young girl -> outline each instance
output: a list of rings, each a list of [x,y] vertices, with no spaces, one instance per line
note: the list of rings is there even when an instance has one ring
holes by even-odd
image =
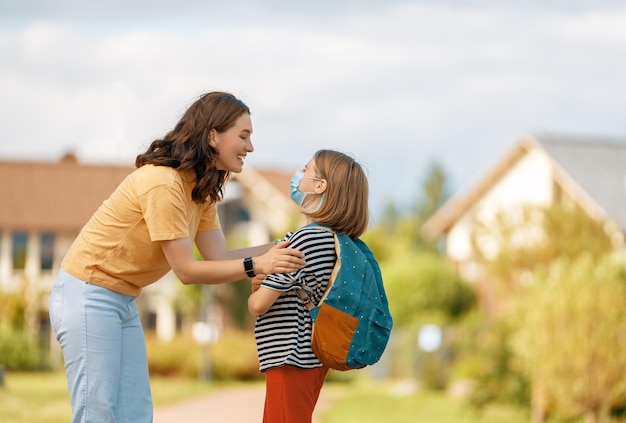
[[[306,265],[297,271],[264,275],[252,283],[255,290],[248,299],[248,307],[251,314],[258,317],[255,328],[255,334],[261,371],[265,373],[266,383],[266,396],[263,423],[310,423],[315,405],[328,371],[316,357],[311,348],[311,336],[312,322],[307,308],[296,292],[296,288],[303,288],[310,292],[313,303],[318,304],[327,286],[337,258],[335,249],[333,233],[314,226],[305,226],[286,236],[291,243],[289,247],[303,251]],[[369,218],[368,205],[368,182],[362,167],[350,157],[342,153],[330,150],[319,150],[302,170],[295,174],[291,182],[291,197],[300,207],[309,224],[313,222],[332,228],[335,232],[348,234],[352,238],[357,238],[366,230]]]
[[[153,415],[145,342],[135,300],[144,287],[157,281],[171,269],[183,284],[216,284],[239,280],[257,273],[292,272],[304,265],[301,252],[285,248],[287,242],[272,248],[272,243],[238,250],[228,250],[217,214],[217,202],[222,199],[223,187],[230,172],[241,172],[246,156],[254,150],[251,141],[252,128],[249,109],[243,102],[228,93],[214,92],[203,95],[190,106],[173,129],[150,145],[147,151],[136,158],[137,169],[129,175],[100,207],[84,227],[65,256],[50,298],[50,320],[63,351],[74,423],[150,423]],[[195,243],[204,260],[198,262],[194,257],[192,243]]]

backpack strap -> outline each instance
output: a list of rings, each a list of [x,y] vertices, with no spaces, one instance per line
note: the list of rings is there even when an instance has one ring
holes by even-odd
[[[298,297],[302,300],[305,306],[309,311],[313,309],[315,306],[312,301],[311,299],[310,292],[301,287],[295,287],[291,289],[293,289]]]
[[[319,224],[315,222],[313,222],[305,226],[312,227],[332,233],[334,234],[335,249],[337,256],[337,260],[334,267],[328,284],[325,291],[320,300],[319,304],[314,304],[311,298],[312,293],[304,288],[299,286],[292,288],[296,294],[303,302],[305,306],[309,311],[321,304],[326,297],[338,272],[340,265],[339,246],[336,232],[330,227]]]

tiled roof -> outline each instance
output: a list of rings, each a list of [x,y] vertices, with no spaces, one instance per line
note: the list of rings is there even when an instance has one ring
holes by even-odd
[[[28,230],[77,233],[100,205],[129,173],[135,169],[133,165],[80,164],[74,157],[70,156],[58,162],[0,161],[0,230],[24,231]],[[268,169],[257,169],[255,173],[273,186],[288,199],[289,195],[289,181],[291,173]]]
[[[0,161],[0,229],[9,230],[30,230],[64,232],[77,232],[123,179],[135,168],[130,166],[81,164],[71,157],[58,162],[36,162]]]

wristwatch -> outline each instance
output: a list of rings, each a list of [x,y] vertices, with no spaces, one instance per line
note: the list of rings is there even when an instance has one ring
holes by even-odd
[[[256,276],[255,272],[254,271],[254,264],[252,258],[253,257],[247,257],[243,259],[244,269],[245,270],[247,275],[252,278],[252,277]]]

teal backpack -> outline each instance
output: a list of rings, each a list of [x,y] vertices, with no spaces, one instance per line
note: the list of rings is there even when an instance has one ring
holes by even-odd
[[[331,369],[340,370],[358,369],[378,362],[387,346],[393,324],[379,266],[369,247],[360,239],[351,239],[348,235],[335,233],[332,229],[316,224],[311,224],[321,229],[333,232],[335,236],[335,247],[337,254],[337,260],[325,293],[318,305],[312,304],[307,292],[301,289],[296,291],[309,310],[313,323],[311,346],[320,362]]]

